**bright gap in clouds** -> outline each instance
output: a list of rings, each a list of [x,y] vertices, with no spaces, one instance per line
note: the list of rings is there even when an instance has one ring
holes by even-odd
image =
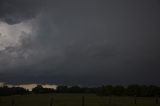
[[[32,21],[27,21],[29,22],[23,22],[18,24],[10,25],[6,23],[0,22],[0,51],[2,51],[6,49],[8,47],[13,47],[20,46],[21,44],[21,42],[22,38],[26,38],[30,36],[32,34],[33,30],[33,28]]]

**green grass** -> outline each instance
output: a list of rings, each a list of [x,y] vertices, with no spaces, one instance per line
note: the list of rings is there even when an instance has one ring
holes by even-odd
[[[45,94],[43,95],[28,95],[20,96],[18,95],[16,96],[0,97],[0,106],[12,106],[12,101],[14,98],[15,105],[13,106],[50,106],[50,102],[52,97],[53,97],[53,106],[82,106],[82,96],[85,96],[85,106],[160,106],[160,101],[159,104],[156,104],[156,102],[155,98],[143,98],[141,97],[137,98],[137,104],[134,104],[134,97],[115,97],[115,96],[111,98],[109,97],[103,97],[97,96],[93,94],[51,94]]]

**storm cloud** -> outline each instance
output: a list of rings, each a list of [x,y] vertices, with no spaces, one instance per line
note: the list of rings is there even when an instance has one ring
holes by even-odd
[[[131,84],[135,83],[146,84],[159,84],[160,79],[158,75],[160,74],[159,70],[160,68],[160,45],[159,41],[160,37],[160,20],[160,2],[157,0],[123,0],[121,1],[115,0],[46,0],[0,0],[0,28],[3,28],[0,33],[0,80],[10,82],[15,82],[22,81],[18,83],[29,82],[48,82],[52,83],[75,84],[90,85],[113,84]]]
[[[33,18],[42,10],[42,1],[36,0],[13,0],[15,1],[11,0],[1,0],[0,3],[0,15],[1,21],[4,21],[8,23],[9,24],[15,24],[20,22],[23,21]]]

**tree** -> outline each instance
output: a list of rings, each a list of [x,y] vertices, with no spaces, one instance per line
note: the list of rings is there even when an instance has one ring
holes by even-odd
[[[48,88],[43,88],[43,86],[41,85],[37,85],[36,87],[32,89],[32,92],[35,93],[39,94],[46,93],[54,93],[56,91],[54,89]]]
[[[58,94],[59,93],[67,93],[69,91],[67,86],[59,85],[61,86],[58,86],[56,90]]]
[[[23,88],[19,87],[14,87],[10,88],[7,86],[3,86],[5,87],[1,87],[0,90],[0,96],[4,96],[17,95],[22,95],[30,93],[29,92],[29,91]]]
[[[73,86],[69,88],[69,92],[72,93],[83,93],[83,89],[78,86]]]
[[[122,86],[115,86],[113,89],[113,94],[117,96],[121,96],[125,95],[125,88]]]

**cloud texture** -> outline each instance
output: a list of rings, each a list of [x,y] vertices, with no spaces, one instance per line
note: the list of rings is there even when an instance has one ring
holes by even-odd
[[[4,28],[0,35],[1,38],[0,43],[0,75],[1,75],[0,79],[6,81],[18,82],[20,78],[21,82],[46,82],[72,84],[95,85],[106,83],[113,84],[126,84],[139,83],[148,84],[152,83],[159,84],[160,78],[158,78],[160,66],[160,55],[159,57],[160,49],[159,44],[160,24],[160,4],[158,0],[133,0],[121,0],[123,1],[111,0],[107,1],[103,0],[46,0],[0,0],[0,28]],[[16,26],[17,28],[11,26]]]

